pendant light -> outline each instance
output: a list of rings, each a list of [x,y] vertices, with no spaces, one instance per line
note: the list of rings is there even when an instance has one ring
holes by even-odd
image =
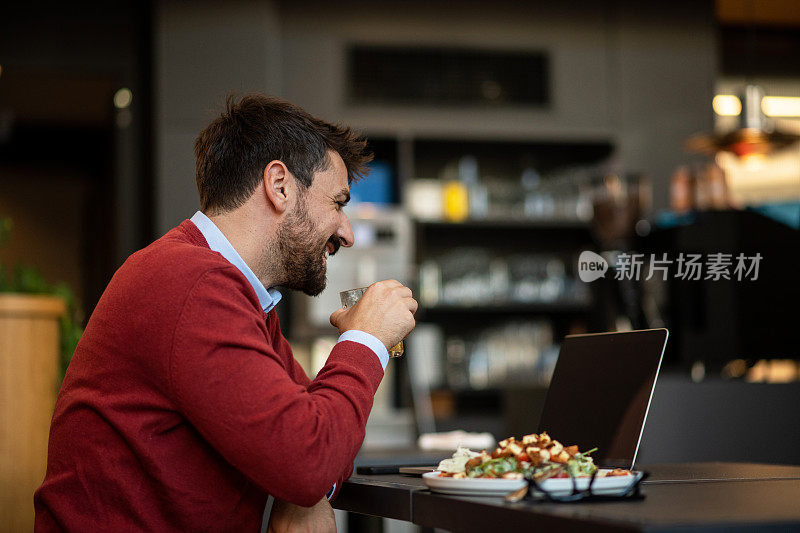
[[[713,155],[720,151],[730,152],[741,158],[746,158],[750,156],[765,156],[789,146],[800,140],[800,135],[774,130],[762,110],[762,102],[764,95],[763,89],[757,85],[747,84],[740,96],[742,109],[739,115],[739,124],[736,130],[723,134],[698,134],[691,137],[687,140],[686,147],[690,151],[709,155]]]
[[[740,95],[741,107],[738,127],[732,131],[723,134],[713,133],[703,133],[694,135],[687,140],[686,149],[692,152],[713,155],[722,151],[731,153],[742,159],[753,159],[766,156],[789,146],[800,140],[800,136],[792,133],[774,130],[761,108],[765,90],[752,83],[750,75],[753,71],[756,48],[756,35],[754,26],[755,16],[755,2],[751,0],[747,5],[749,12],[746,67],[747,77],[746,85]]]

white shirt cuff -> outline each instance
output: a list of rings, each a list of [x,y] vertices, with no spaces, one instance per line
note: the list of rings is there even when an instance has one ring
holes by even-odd
[[[326,499],[329,500],[330,500],[333,495],[335,491],[337,486],[337,482],[334,482],[333,486],[332,487],[326,495]]]
[[[374,336],[361,330],[348,330],[340,335],[337,342],[348,341],[356,342],[364,345],[372,350],[378,358],[384,372],[388,363],[389,357],[388,351],[384,344]]]

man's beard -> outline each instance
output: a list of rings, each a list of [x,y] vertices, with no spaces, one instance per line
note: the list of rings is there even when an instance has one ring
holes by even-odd
[[[340,246],[340,240],[335,234],[321,242],[314,234],[314,225],[308,216],[304,201],[300,201],[295,209],[282,224],[278,233],[277,242],[283,268],[282,276],[285,281],[281,284],[288,288],[301,291],[310,296],[317,296],[326,288],[326,262],[325,255],[328,242],[333,245],[333,251],[330,255],[336,254]]]

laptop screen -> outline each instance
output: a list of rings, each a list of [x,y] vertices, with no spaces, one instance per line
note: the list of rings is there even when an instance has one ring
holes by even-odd
[[[592,455],[598,465],[633,468],[642,431],[668,336],[666,328],[626,332],[567,336],[562,344],[544,406],[539,431],[545,431],[566,446],[577,444],[582,451],[597,447],[598,451]]]

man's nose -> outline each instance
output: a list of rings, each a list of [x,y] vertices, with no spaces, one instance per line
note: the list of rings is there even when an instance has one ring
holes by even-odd
[[[349,218],[346,214],[342,213],[342,217],[343,219],[337,231],[337,236],[340,238],[341,246],[346,247],[351,247],[354,242],[354,236],[350,222]]]

